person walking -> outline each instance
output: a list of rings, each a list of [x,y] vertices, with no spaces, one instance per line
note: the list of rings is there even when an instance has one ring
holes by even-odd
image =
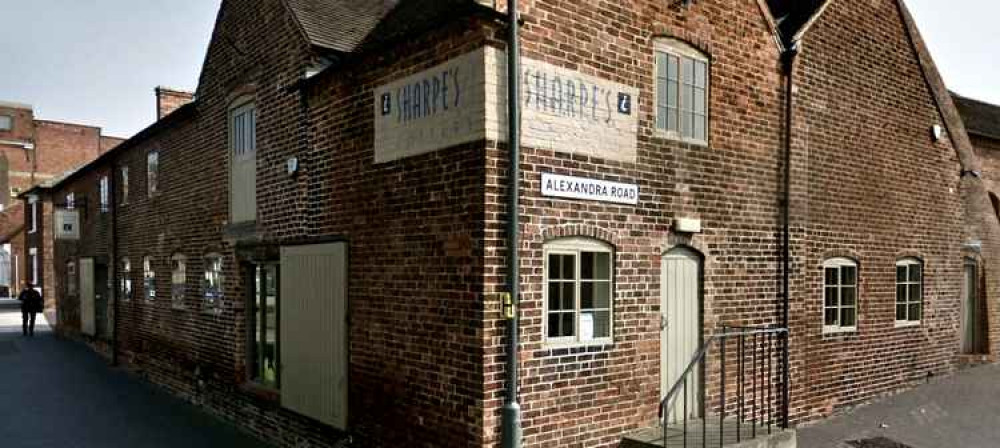
[[[43,300],[41,294],[35,289],[33,284],[29,282],[19,295],[18,299],[21,303],[23,336],[33,336],[36,318],[37,313],[43,312]]]

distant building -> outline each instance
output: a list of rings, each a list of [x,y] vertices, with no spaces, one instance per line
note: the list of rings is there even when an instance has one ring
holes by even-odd
[[[0,101],[0,296],[6,296],[11,289],[18,290],[22,282],[38,280],[32,267],[22,256],[25,232],[24,223],[24,207],[20,201],[13,201],[12,197],[42,183],[54,180],[67,171],[81,166],[120,143],[123,139],[103,135],[99,127],[36,119],[31,105]]]

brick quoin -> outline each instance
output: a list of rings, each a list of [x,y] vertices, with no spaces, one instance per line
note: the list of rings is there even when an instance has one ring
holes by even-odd
[[[699,0],[688,5],[650,0],[632,2],[524,0],[523,57],[634,90],[635,156],[603,157],[619,136],[601,136],[594,148],[524,145],[520,191],[522,292],[519,391],[526,447],[614,447],[631,431],[655,425],[661,396],[661,268],[664,255],[678,247],[698,252],[703,262],[703,337],[729,326],[769,326],[781,324],[784,172],[790,169],[791,251],[791,417],[794,424],[815,420],[838,410],[955,370],[963,359],[959,349],[965,258],[979,260],[990,355],[998,353],[997,268],[990,261],[1000,253],[1000,226],[987,194],[995,189],[997,159],[987,142],[970,139],[903,4],[895,0],[828,3],[803,31],[792,73],[791,129],[786,129],[786,83],[781,56],[789,39],[779,36],[767,2],[755,0]],[[246,262],[284,245],[337,240],[349,244],[348,432],[357,446],[475,447],[500,445],[500,413],[504,399],[506,326],[499,297],[506,291],[507,143],[489,131],[450,147],[377,163],[376,91],[391,83],[485,48],[504,51],[503,4],[474,6],[456,0],[449,15],[405,3],[373,18],[372,31],[351,41],[317,32],[292,0],[224,1],[194,99],[157,89],[162,119],[112,151],[39,192],[46,199],[45,223],[66,193],[83,199],[81,241],[51,241],[51,227],[28,237],[27,245],[46,245],[46,279],[59,309],[59,333],[83,340],[131,371],[266,440],[288,447],[333,446],[345,433],[282,407],[279,393],[248,386]],[[602,345],[560,347],[545,343],[545,244],[573,237],[600,241],[614,249],[613,341]],[[709,58],[708,145],[679,142],[656,130],[655,43],[667,39],[685,42]],[[248,226],[229,223],[228,112],[242,98],[253,98],[257,109],[257,220]],[[66,266],[87,257],[120,271],[123,256],[131,262],[132,299],[115,294],[117,315],[108,309],[109,332],[92,337],[80,334],[80,298],[67,294]],[[847,334],[823,335],[823,261],[846,256],[858,262],[858,330]],[[637,205],[544,197],[542,173],[639,185]],[[918,257],[924,264],[924,316],[919,326],[895,326],[895,262],[903,257]],[[223,254],[226,283],[220,307],[205,309],[200,276],[208,253]],[[171,303],[171,258],[175,253],[188,257],[184,303]],[[115,178],[114,207],[107,213],[97,209],[102,176]],[[152,259],[158,297],[144,300],[142,258]],[[152,151],[159,155],[158,192],[147,195],[146,159]],[[706,373],[706,393],[711,400],[721,396],[721,375],[714,366]],[[691,234],[674,230],[679,218],[700,220],[702,231]],[[792,132],[790,165],[785,166],[785,131]],[[128,168],[128,199],[123,198],[120,172]],[[941,140],[931,138],[934,125],[944,129]],[[962,172],[985,170],[984,181]],[[288,173],[290,158],[300,163],[298,172]]]

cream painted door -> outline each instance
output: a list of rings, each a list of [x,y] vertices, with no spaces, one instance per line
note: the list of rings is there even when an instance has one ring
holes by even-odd
[[[347,333],[346,322],[347,300],[347,245],[342,243],[286,247],[281,248],[279,316],[281,371],[281,404],[289,409],[335,427],[345,429],[347,424]]]
[[[679,248],[670,251],[662,257],[661,269],[661,398],[665,397],[670,390],[681,378],[683,373],[701,346],[701,257],[690,249]],[[700,393],[700,369],[689,376],[686,391],[675,396],[669,409],[670,421],[678,421],[683,413],[684,395],[686,392],[688,405],[688,416],[695,417],[701,414],[696,401]]]
[[[238,223],[255,221],[257,212],[256,201],[256,170],[257,166],[256,125],[256,119],[257,115],[255,107],[252,103],[235,108],[230,114],[230,146],[231,152],[230,195],[230,211],[232,223]]]
[[[81,332],[85,335],[92,336],[96,335],[95,291],[94,276],[94,260],[89,258],[84,258],[79,260],[79,292],[80,304]]]

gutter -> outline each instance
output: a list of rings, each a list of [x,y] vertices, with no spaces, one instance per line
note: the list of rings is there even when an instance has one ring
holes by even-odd
[[[799,52],[799,41],[793,41],[789,48],[781,54],[782,68],[785,80],[784,177],[784,188],[782,206],[782,219],[783,223],[782,236],[782,295],[781,327],[787,330],[782,339],[782,380],[785,387],[782,388],[782,404],[781,411],[783,428],[789,428],[789,411],[790,367],[789,354],[791,333],[789,325],[791,252],[790,239],[790,217],[792,153],[794,69],[795,59]]]
[[[108,212],[111,223],[111,230],[110,235],[111,243],[109,268],[113,291],[110,295],[113,299],[112,305],[111,366],[119,366],[119,304],[125,291],[120,286],[118,269],[119,265],[118,254],[118,232],[117,219],[118,203],[117,194],[118,186],[117,166],[109,162],[109,208]]]
[[[508,293],[504,296],[503,311],[507,320],[506,361],[506,397],[502,412],[502,448],[520,448],[522,444],[521,409],[518,400],[518,374],[520,281],[519,258],[520,240],[519,235],[520,219],[519,212],[520,164],[520,56],[518,10],[518,0],[508,0],[507,85],[508,121],[508,169],[507,272]]]

